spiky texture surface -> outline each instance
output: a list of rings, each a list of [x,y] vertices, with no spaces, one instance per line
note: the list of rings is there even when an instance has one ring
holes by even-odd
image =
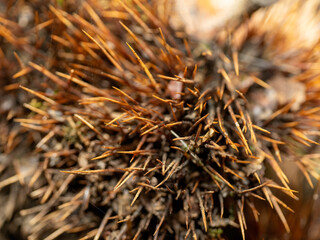
[[[40,157],[27,164],[25,159],[14,161],[14,176],[7,157],[3,166],[4,176],[0,183],[0,189],[19,181],[28,196],[34,199],[29,208],[20,211],[21,217],[15,218],[23,235],[33,239],[76,239],[80,238],[131,239],[168,239],[193,238],[204,239],[245,237],[245,230],[250,231],[247,214],[259,222],[259,213],[254,204],[265,199],[278,215],[288,233],[289,226],[281,208],[292,210],[273,193],[281,192],[296,200],[296,192],[289,187],[289,180],[279,165],[283,160],[299,166],[311,186],[310,173],[314,178],[319,179],[319,155],[313,146],[317,144],[319,133],[319,117],[320,89],[317,65],[320,61],[317,40],[297,46],[284,30],[293,26],[286,25],[278,31],[273,30],[278,23],[271,17],[267,21],[264,17],[268,14],[276,16],[277,7],[259,12],[233,30],[231,35],[222,29],[209,44],[189,40],[185,33],[172,31],[168,23],[169,3],[163,6],[163,1],[61,1],[62,6],[41,4],[36,19],[37,24],[26,33],[14,22],[2,18],[1,34],[21,56],[21,69],[13,78],[23,78],[21,88],[35,98],[25,105],[30,111],[28,117],[14,119],[24,128],[13,127],[6,148],[7,155],[16,145],[25,146],[33,144]],[[11,200],[20,192],[16,184],[8,196]],[[8,210],[4,219],[10,219],[14,210]],[[11,90],[20,85],[13,84],[6,88]],[[28,137],[25,144],[19,133]]]

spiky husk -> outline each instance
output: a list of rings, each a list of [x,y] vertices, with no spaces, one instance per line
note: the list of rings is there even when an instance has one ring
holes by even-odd
[[[40,5],[41,23],[30,30],[35,32],[38,39],[19,37],[19,26],[5,21],[2,35],[24,56],[30,56],[13,78],[24,78],[21,87],[34,97],[26,106],[31,111],[28,118],[16,118],[15,122],[30,130],[27,135],[41,156],[29,168],[23,160],[14,162],[16,174],[0,182],[1,188],[18,181],[26,187],[27,196],[36,199],[29,208],[20,211],[23,234],[31,239],[78,238],[135,239],[196,237],[200,239],[221,238],[233,238],[240,233],[244,239],[246,229],[251,230],[246,216],[252,214],[258,222],[257,201],[266,200],[279,216],[287,232],[291,231],[281,208],[292,210],[273,193],[280,191],[296,200],[296,192],[290,189],[289,180],[279,165],[283,160],[299,166],[312,186],[310,175],[319,179],[319,155],[313,145],[317,144],[319,133],[319,79],[316,67],[320,60],[316,49],[320,47],[317,41],[302,45],[291,44],[292,37],[281,31],[272,31],[278,22],[260,17],[272,13],[282,6],[259,11],[229,34],[221,30],[210,43],[195,42],[182,32],[173,32],[168,23],[169,4],[164,7],[162,1],[111,1],[71,2],[62,7]],[[50,32],[49,53],[43,52],[47,45],[48,32]],[[14,143],[19,132],[20,128],[10,135]],[[39,45],[32,48],[32,40]]]

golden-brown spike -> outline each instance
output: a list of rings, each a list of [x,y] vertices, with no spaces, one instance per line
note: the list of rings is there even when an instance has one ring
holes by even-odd
[[[236,71],[236,76],[239,76],[239,66],[238,57],[238,53],[237,51],[233,51],[232,56],[234,65],[235,73]]]
[[[144,70],[148,77],[152,85],[158,90],[159,88],[158,84],[156,82],[151,73],[144,63],[138,55],[130,45],[131,44],[127,43],[128,46],[132,52],[135,56],[142,68]]]
[[[74,115],[74,116],[84,123],[86,124],[84,125],[86,125],[96,133],[102,138],[104,138],[102,134],[89,122],[86,120],[81,116],[77,114]]]
[[[197,196],[199,203],[201,213],[203,222],[204,224],[205,231],[206,233],[208,229],[207,224],[206,216],[204,207],[202,197],[201,199],[200,193],[201,192],[197,191]]]
[[[19,87],[26,91],[30,93],[35,95],[36,96],[49,103],[53,105],[58,105],[56,104],[58,103],[53,100],[47,97],[42,94],[40,94],[40,93],[30,89],[23,86],[21,86]]]
[[[94,38],[88,33],[84,30],[82,30],[96,45],[100,48],[105,55],[119,71],[123,72],[124,70],[121,66],[112,56],[104,47],[102,44],[101,44]]]

